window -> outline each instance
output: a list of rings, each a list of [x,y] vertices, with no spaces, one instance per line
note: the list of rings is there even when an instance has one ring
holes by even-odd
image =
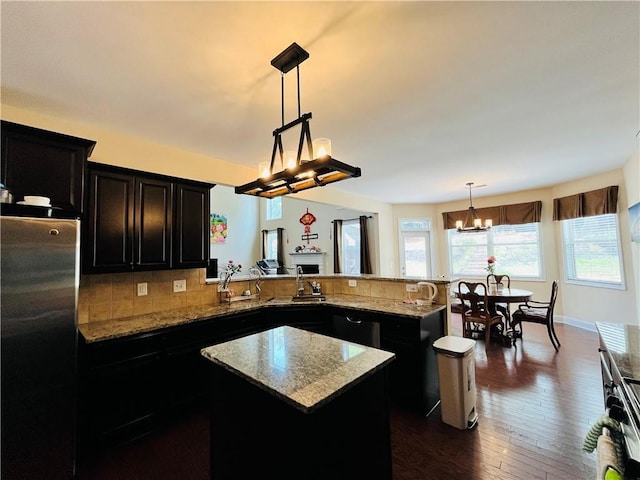
[[[265,254],[267,259],[278,259],[277,253],[278,249],[278,239],[277,230],[269,230],[266,234],[266,250]]]
[[[349,274],[360,274],[360,227],[359,220],[344,220],[342,227],[342,273]]]
[[[604,287],[623,288],[621,259],[617,217],[614,213],[578,218],[562,221],[566,273],[568,282],[595,285]]]
[[[411,278],[429,278],[431,270],[430,241],[430,220],[421,218],[413,219],[399,219],[399,232],[400,260],[401,276]]]
[[[541,248],[539,238],[539,222],[526,224],[510,225],[499,225],[486,232],[468,233],[459,233],[453,229],[448,230],[449,257],[451,276],[472,276],[485,277],[488,273],[486,269],[488,257],[494,255],[497,259],[496,274],[509,274],[512,278],[529,279],[542,279]]]
[[[273,198],[267,199],[266,204],[266,220],[276,220],[282,218],[282,197],[275,197]],[[274,257],[268,257],[271,258],[276,258]]]

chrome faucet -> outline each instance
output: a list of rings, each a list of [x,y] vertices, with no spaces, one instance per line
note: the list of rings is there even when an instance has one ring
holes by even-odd
[[[255,287],[256,293],[259,297],[260,296],[261,290],[262,276],[262,272],[259,268],[255,267],[251,267],[249,270],[249,274],[251,278],[255,278]]]
[[[304,294],[304,289],[303,272],[302,267],[298,265],[296,269],[296,296],[300,296]]]

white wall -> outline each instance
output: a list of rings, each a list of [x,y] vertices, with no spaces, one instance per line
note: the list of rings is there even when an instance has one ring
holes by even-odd
[[[211,213],[221,214],[227,217],[228,226],[225,244],[217,243],[210,243],[210,257],[218,259],[218,269],[221,270],[230,259],[235,263],[243,266],[242,274],[248,273],[248,268],[254,265],[257,260],[261,258],[261,250],[259,218],[259,199],[248,195],[237,195],[232,187],[217,184],[211,191],[211,202],[210,209]]]
[[[629,208],[640,201],[640,154],[636,153],[625,165],[623,170],[626,183],[627,204]],[[631,254],[632,258],[631,267],[631,274],[634,275],[635,281],[636,308],[640,317],[640,243],[635,243],[631,242]],[[627,220],[628,218],[628,210],[627,212]]]
[[[362,215],[372,215],[376,217],[375,212],[366,212],[314,202],[295,197],[283,197],[283,204],[282,219],[266,221],[264,211],[265,200],[262,201],[263,209],[261,216],[261,229],[272,230],[278,228],[284,228],[285,237],[285,265],[293,266],[289,253],[294,252],[296,246],[318,246],[324,254],[326,273],[333,273],[333,227],[332,220],[337,219],[354,219]],[[299,222],[300,217],[308,210],[316,217],[316,221],[310,226],[312,234],[317,234],[318,238],[307,242],[301,238],[304,233],[304,225]],[[372,262],[375,274],[379,272],[379,258],[377,245],[371,244]],[[373,241],[377,241],[377,218],[371,218],[369,223],[370,235]]]

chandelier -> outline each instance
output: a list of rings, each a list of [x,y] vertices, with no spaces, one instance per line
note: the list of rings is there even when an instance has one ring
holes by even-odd
[[[331,141],[325,138],[316,139],[312,143],[309,122],[312,117],[311,113],[300,114],[300,91],[299,64],[309,58],[309,53],[294,42],[271,61],[271,65],[281,72],[281,108],[282,126],[273,130],[274,142],[270,162],[261,162],[259,166],[259,177],[250,183],[235,187],[235,194],[246,194],[269,198],[290,194],[361,175],[361,168],[350,166],[331,157]],[[284,76],[296,67],[297,82],[298,118],[284,125]],[[301,128],[297,152],[283,150],[282,134],[297,125]],[[306,160],[302,158],[306,142]],[[275,161],[279,158],[279,166]]]
[[[466,185],[469,189],[469,200],[470,206],[465,221],[459,220],[456,221],[456,227],[457,231],[463,233],[472,232],[480,232],[489,230],[492,226],[492,219],[486,219],[483,225],[482,219],[479,218],[472,203],[472,195],[471,190],[474,183],[469,181]]]

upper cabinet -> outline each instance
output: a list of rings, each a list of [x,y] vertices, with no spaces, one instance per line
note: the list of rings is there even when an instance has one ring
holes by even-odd
[[[97,142],[5,121],[1,121],[2,158],[1,181],[12,193],[15,201],[22,201],[25,195],[33,195],[49,197],[52,205],[71,215],[80,216],[83,212],[83,197],[84,175],[87,160]]]
[[[205,268],[208,260],[209,220],[209,192],[211,184],[197,182],[93,163],[88,163],[88,210],[82,236],[83,273],[101,273],[184,268]]]
[[[211,185],[205,185],[193,183],[177,183],[174,190],[176,209],[175,213],[174,238],[174,245],[176,245],[173,256],[175,268],[197,268],[206,266],[209,258],[210,216],[210,191]]]

